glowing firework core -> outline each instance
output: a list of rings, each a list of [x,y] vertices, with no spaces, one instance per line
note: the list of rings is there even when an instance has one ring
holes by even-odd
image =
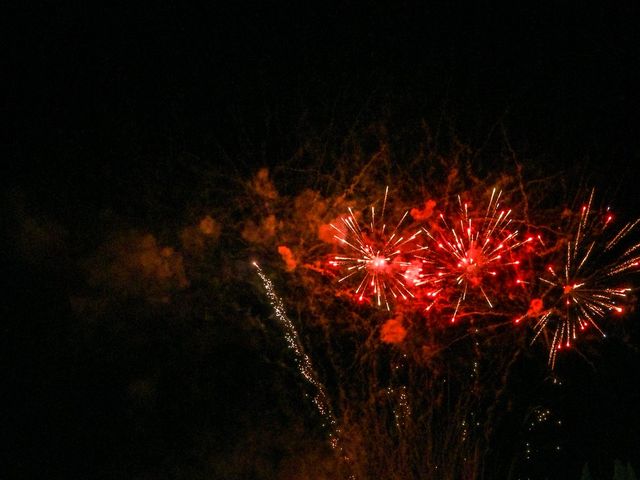
[[[371,270],[377,271],[381,271],[387,268],[390,259],[379,256],[376,256],[367,262],[368,268]]]
[[[473,241],[471,246],[467,251],[461,262],[457,265],[461,268],[461,275],[465,276],[467,280],[471,282],[476,287],[481,281],[482,270],[490,260],[485,255],[482,249],[475,246],[475,242]],[[494,272],[486,272],[490,274],[494,274]],[[496,259],[500,258],[498,255]]]

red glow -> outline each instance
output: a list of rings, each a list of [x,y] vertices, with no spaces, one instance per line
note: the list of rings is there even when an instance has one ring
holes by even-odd
[[[640,221],[629,222],[616,233],[604,232],[604,227],[613,221],[613,214],[592,211],[593,195],[578,211],[562,213],[562,224],[544,226],[546,246],[540,234],[531,230],[523,237],[516,228],[524,224],[522,213],[503,208],[500,204],[502,193],[493,189],[488,205],[471,210],[470,203],[459,200],[453,211],[444,201],[445,213],[434,212],[435,201],[426,201],[423,209],[409,209],[394,229],[382,220],[384,209],[377,202],[371,209],[370,221],[363,221],[367,213],[349,211],[349,215],[339,219],[341,224],[335,226],[333,248],[340,249],[342,253],[327,260],[329,267],[341,269],[342,281],[351,278],[348,288],[354,288],[353,300],[404,312],[419,308],[430,313],[428,319],[454,325],[459,318],[469,318],[495,311],[500,318],[512,318],[514,324],[530,323],[535,333],[550,344],[549,364],[553,367],[556,351],[569,348],[580,339],[581,331],[594,328],[604,335],[598,323],[606,317],[625,313],[629,286],[621,287],[622,274],[635,273],[640,262],[640,243],[632,244],[625,237]],[[281,246],[278,251],[292,270],[297,260],[302,267],[302,255],[295,257],[293,251]],[[408,227],[401,223],[410,212],[415,223]]]

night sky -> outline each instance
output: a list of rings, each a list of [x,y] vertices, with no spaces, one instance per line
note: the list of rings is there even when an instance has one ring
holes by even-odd
[[[530,171],[554,174],[569,187],[595,186],[627,218],[640,214],[637,179],[640,174],[640,52],[639,7],[632,2],[575,7],[529,3],[502,9],[488,3],[454,7],[450,2],[327,3],[211,2],[196,5],[123,3],[102,8],[88,3],[37,2],[9,7],[3,61],[5,126],[1,182],[3,243],[2,384],[3,478],[161,479],[265,479],[332,478],[323,468],[322,434],[293,374],[284,373],[256,318],[269,316],[268,304],[261,297],[243,244],[225,236],[225,224],[217,248],[201,236],[218,237],[217,224],[200,223],[208,215],[218,219],[258,168],[269,167],[281,192],[295,191],[313,161],[302,159],[295,169],[290,161],[311,137],[335,149],[345,138],[372,125],[384,125],[392,143],[411,142],[424,123],[444,132],[443,146],[457,140],[484,152],[478,171],[491,170],[490,151],[506,142]],[[533,467],[512,472],[514,478],[578,478],[588,461],[593,478],[612,479],[615,459],[640,471],[640,332],[636,310],[606,339],[560,366],[561,388],[544,383],[544,351],[539,350],[539,365],[520,365],[512,389],[534,395],[528,407],[547,404],[563,422],[563,428],[541,434],[540,444],[562,445],[562,452],[539,456]],[[157,278],[139,280],[127,267],[134,257],[163,267]],[[512,452],[508,438],[521,442],[508,428],[492,450]],[[483,478],[507,478],[506,458]],[[191,257],[177,246],[195,243]]]

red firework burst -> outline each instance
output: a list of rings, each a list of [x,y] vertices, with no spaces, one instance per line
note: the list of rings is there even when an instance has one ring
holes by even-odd
[[[346,249],[348,253],[334,256],[328,261],[330,265],[343,269],[345,274],[339,279],[340,283],[349,280],[356,280],[357,284],[354,292],[360,302],[370,296],[374,298],[377,305],[390,310],[390,300],[414,298],[411,287],[418,274],[410,260],[413,241],[423,232],[419,229],[410,235],[402,235],[401,228],[407,217],[407,210],[393,230],[387,229],[384,219],[388,193],[388,186],[385,191],[381,213],[377,220],[375,206],[370,207],[370,222],[360,224],[351,208],[348,215],[341,218],[341,225],[330,224],[336,232],[335,237]]]
[[[582,208],[572,235],[567,243],[566,254],[559,262],[559,269],[549,265],[544,275],[538,279],[549,287],[544,295],[550,307],[541,314],[534,325],[535,332],[534,341],[547,329],[551,329],[553,333],[549,352],[549,364],[553,368],[558,350],[569,348],[582,332],[593,326],[602,336],[607,336],[597,323],[612,313],[620,314],[624,312],[624,306],[631,288],[626,285],[626,274],[637,270],[640,260],[640,243],[629,244],[626,237],[640,224],[640,219],[625,224],[616,234],[608,234],[614,217],[608,212],[595,212],[592,205],[594,194],[593,190],[588,201]]]
[[[479,293],[490,309],[494,309],[495,303],[487,292],[490,282],[495,283],[497,277],[507,268],[519,265],[520,261],[516,254],[517,249],[524,244],[533,241],[533,236],[520,241],[518,230],[513,228],[512,210],[505,210],[500,208],[501,191],[493,190],[486,211],[479,214],[470,211],[468,203],[464,203],[458,195],[458,209],[451,222],[447,221],[442,213],[439,217],[440,224],[434,225],[432,229],[422,229],[428,241],[426,245],[420,247],[420,258],[423,264],[419,284],[428,286],[430,290],[427,296],[432,298],[426,310],[431,309],[437,298],[444,296],[447,300],[452,293],[457,296],[450,321],[454,323],[461,307],[469,297]],[[518,279],[512,283],[519,285],[526,283]],[[491,291],[498,291],[493,284]]]

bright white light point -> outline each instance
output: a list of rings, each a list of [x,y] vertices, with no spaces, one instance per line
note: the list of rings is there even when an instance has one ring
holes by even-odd
[[[374,257],[371,262],[372,266],[375,268],[383,268],[386,264],[387,263],[385,258],[381,257]]]

